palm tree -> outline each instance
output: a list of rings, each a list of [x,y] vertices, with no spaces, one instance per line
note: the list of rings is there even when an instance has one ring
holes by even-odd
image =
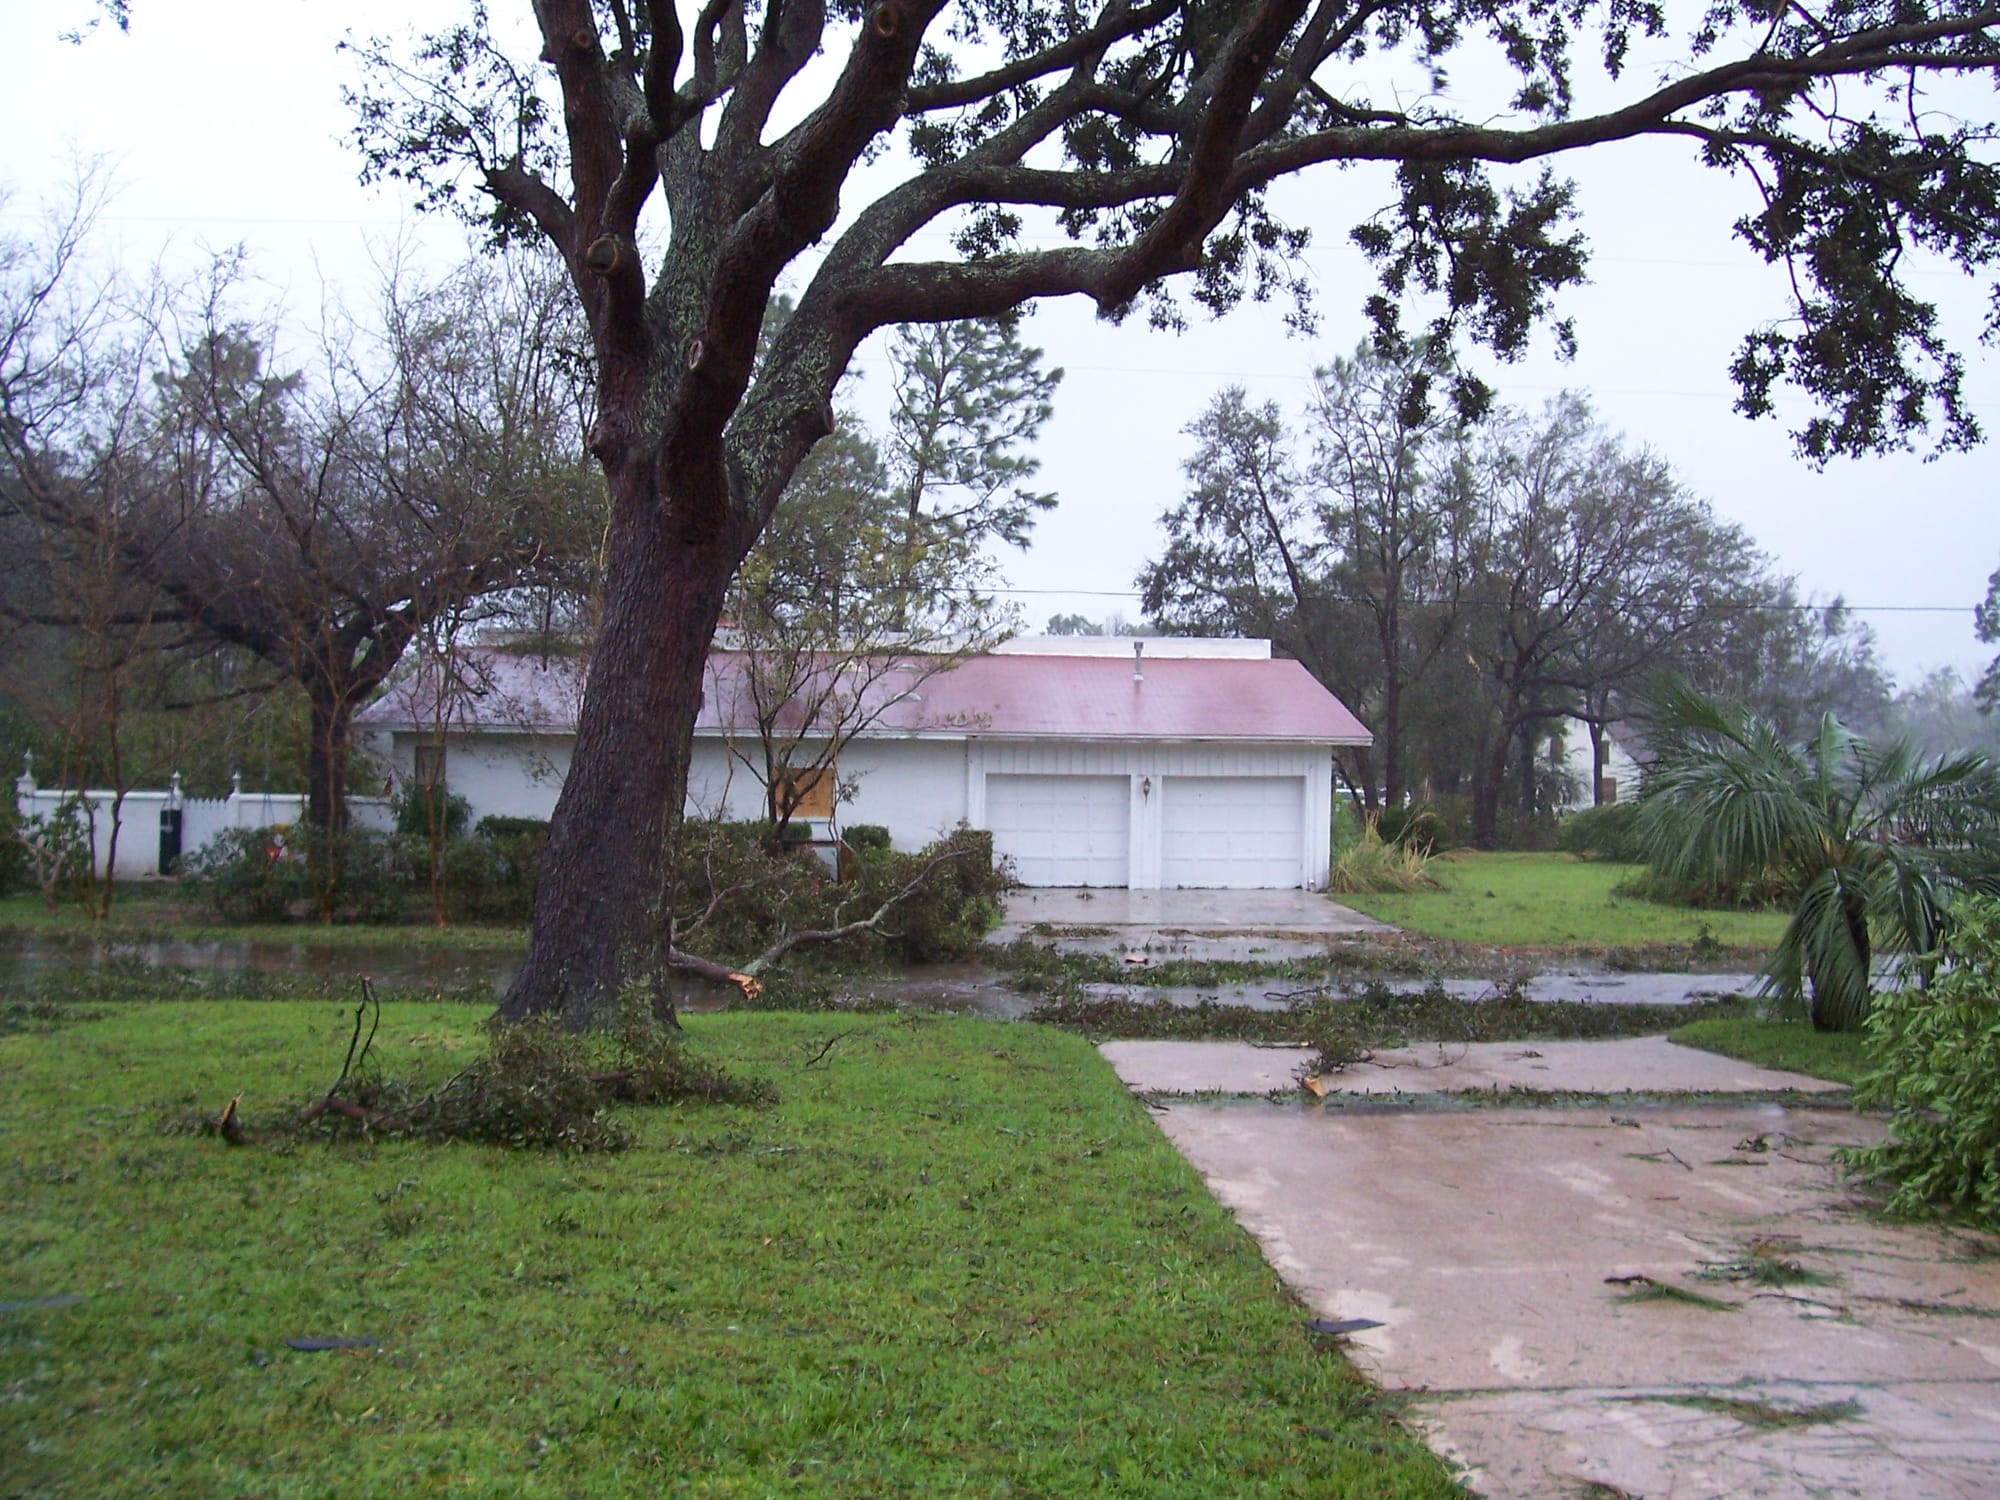
[[[1639,814],[1639,840],[1655,873],[1671,887],[1742,883],[1775,883],[1795,904],[1794,914],[1763,972],[1768,993],[1794,1005],[1809,998],[1812,1023],[1820,1030],[1854,1030],[1869,1010],[1871,961],[1878,950],[1931,955],[1954,897],[1962,891],[2000,894],[2000,765],[1974,751],[1926,759],[1906,740],[1873,745],[1827,715],[1805,743],[1789,743],[1772,724],[1741,706],[1710,700],[1680,684],[1657,691],[1643,719],[1660,757],[1646,777]]]

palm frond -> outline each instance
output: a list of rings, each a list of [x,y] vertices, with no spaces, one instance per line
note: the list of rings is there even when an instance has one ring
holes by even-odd
[[[1744,729],[1756,718],[1736,702],[1705,696],[1680,677],[1666,677],[1653,684],[1633,706],[1631,717],[1646,735],[1647,742],[1663,755],[1670,753],[1670,748],[1692,736],[1707,736],[1742,745]]]
[[[1823,822],[1814,806],[1799,796],[1800,767],[1787,748],[1752,737],[1730,741],[1703,754],[1663,760],[1649,777],[1640,801],[1638,835],[1648,862],[1668,881],[1734,879],[1759,873],[1822,840]]]
[[[1866,883],[1867,915],[1871,931],[1886,949],[1920,955],[1934,950],[1955,887],[1935,851],[1916,845],[1881,845],[1870,846],[1865,857],[1870,876]]]

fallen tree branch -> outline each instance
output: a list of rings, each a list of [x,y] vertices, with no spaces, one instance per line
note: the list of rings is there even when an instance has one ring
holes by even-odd
[[[792,952],[801,947],[823,945],[881,930],[882,925],[902,903],[921,890],[940,867],[978,852],[972,849],[961,848],[944,851],[927,861],[910,880],[884,900],[869,917],[823,929],[805,929],[784,934],[738,969],[668,945],[666,960],[669,967],[715,982],[736,986],[748,1001],[758,1000],[764,989],[762,976]]]
[[[973,849],[959,848],[945,851],[928,860],[905,885],[891,895],[867,918],[826,929],[808,929],[783,935],[744,967],[744,972],[751,977],[759,976],[797,948],[812,945],[821,945],[880,930],[882,924],[903,902],[923,888],[935,871],[945,865],[976,853]]]
[[[371,977],[363,975],[360,980],[362,999],[356,1009],[354,1031],[339,1075],[327,1091],[328,1096],[335,1094],[346,1082],[356,1061],[356,1046],[360,1041],[362,1020],[369,1007],[373,1007],[374,1023],[369,1032],[366,1044],[360,1047],[360,1058],[364,1062],[380,1027],[380,1002],[373,990]]]
[[[366,1129],[390,1129],[404,1127],[410,1122],[407,1114],[377,1113],[351,1101],[330,1096],[323,1097],[307,1107],[299,1117],[299,1124],[307,1124],[331,1112],[359,1123]],[[432,1096],[419,1103],[427,1102]]]
[[[360,978],[362,998],[356,1005],[353,1030],[340,1073],[322,1096],[301,1113],[298,1124],[308,1124],[329,1112],[360,1122],[365,1129],[391,1128],[408,1124],[408,1115],[381,1114],[338,1096],[358,1065],[365,1064],[380,1026],[381,1004],[368,975]],[[372,1022],[363,1041],[362,1023],[372,1015]],[[411,1113],[434,1096],[436,1091],[411,1109]]]

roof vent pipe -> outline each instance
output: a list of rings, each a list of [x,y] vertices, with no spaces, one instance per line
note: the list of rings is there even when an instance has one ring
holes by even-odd
[[[1144,644],[1143,640],[1134,640],[1133,644],[1134,656],[1134,669],[1133,678],[1135,682],[1143,682],[1143,656]]]

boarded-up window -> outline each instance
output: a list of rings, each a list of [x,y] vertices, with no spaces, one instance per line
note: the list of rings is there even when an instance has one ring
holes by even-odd
[[[417,786],[427,790],[443,786],[446,778],[446,748],[440,744],[421,744],[415,745],[414,758],[414,779]]]
[[[1604,777],[1599,780],[1599,802],[1605,804],[1616,802],[1618,795],[1618,782],[1616,778],[1610,777]]]
[[[790,767],[780,770],[773,788],[774,815],[782,808],[789,806],[791,817],[825,819],[832,815],[835,796],[835,776],[831,767],[793,771]]]

